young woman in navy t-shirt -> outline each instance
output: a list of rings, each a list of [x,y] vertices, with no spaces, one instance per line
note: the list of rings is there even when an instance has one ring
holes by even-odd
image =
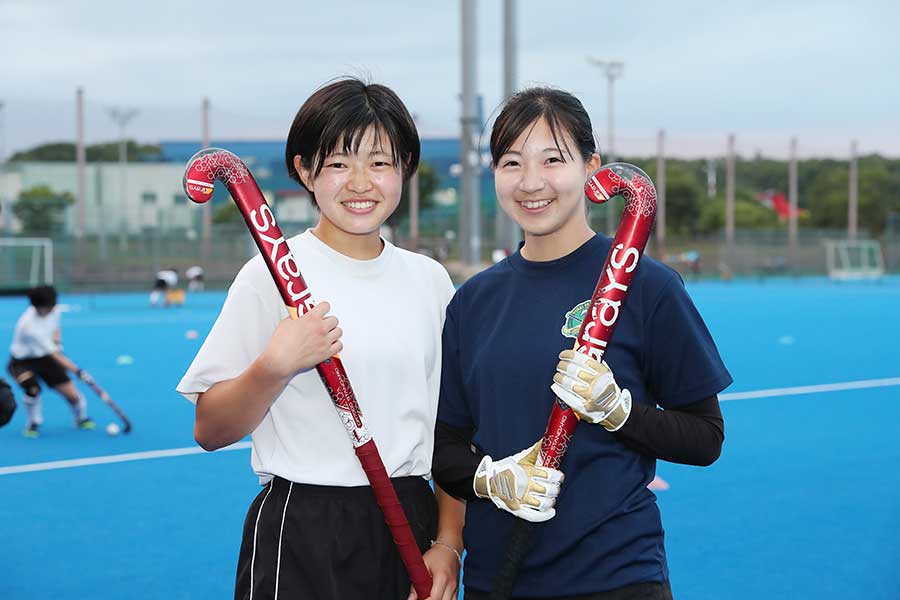
[[[703,321],[675,271],[645,255],[640,261],[603,364],[571,351],[612,241],[589,228],[583,190],[585,179],[601,165],[588,116],[581,103],[568,92],[535,87],[513,95],[497,118],[490,141],[499,206],[523,229],[525,241],[516,253],[466,282],[449,303],[443,335],[443,366],[433,469],[437,484],[467,502],[464,536],[466,599],[483,599],[492,588],[515,517],[545,522],[537,531],[513,590],[513,598],[671,599],[661,520],[654,495],[647,487],[655,475],[656,460],[706,466],[718,458],[725,433],[717,396],[732,380]],[[544,431],[555,393],[581,417],[560,472],[535,467],[536,441]]]

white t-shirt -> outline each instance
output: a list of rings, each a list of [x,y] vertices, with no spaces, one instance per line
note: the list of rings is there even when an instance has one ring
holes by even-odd
[[[18,320],[14,330],[13,339],[10,349],[11,356],[17,359],[37,358],[49,355],[59,351],[59,346],[56,341],[56,336],[60,326],[60,313],[57,306],[45,316],[40,316],[34,307],[30,306],[24,312]]]
[[[178,275],[176,271],[166,269],[168,270],[162,270],[157,273],[156,278],[164,281],[168,287],[176,287],[178,283]]]
[[[365,423],[374,438],[389,476],[430,476],[441,367],[441,336],[446,307],[455,290],[443,266],[429,258],[397,248],[387,241],[380,256],[371,260],[357,260],[341,255],[307,231],[287,241],[315,300],[328,302],[343,331],[341,357],[361,409]],[[323,485],[355,486],[368,484],[346,431],[315,369],[296,376],[272,405],[260,425],[252,433],[252,466],[263,485],[276,475],[295,482]],[[236,276],[218,319],[176,390],[193,402],[215,383],[237,377],[261,354],[279,322],[289,315],[260,255],[250,260]]]
[[[204,272],[203,268],[199,266],[193,266],[186,269],[185,276],[189,279],[193,279],[199,276],[203,276]]]

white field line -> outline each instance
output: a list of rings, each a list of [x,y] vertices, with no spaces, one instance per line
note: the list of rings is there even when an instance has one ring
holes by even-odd
[[[895,386],[900,385],[900,377],[865,380],[827,384],[759,390],[755,391],[720,394],[718,399],[723,401],[753,399],[780,396],[789,396],[825,392],[830,392],[860,389]]]
[[[0,476],[19,473],[43,471],[124,462],[198,454],[203,454],[207,452],[199,447],[186,447],[163,450],[158,450],[74,459],[0,467]],[[250,442],[239,442],[216,451],[242,450],[252,447]]]
[[[160,450],[65,460],[0,467],[0,476],[19,473],[42,471],[142,460],[207,453],[197,446],[164,450]],[[781,396],[788,396],[827,392],[883,387],[900,386],[900,377],[865,380],[827,384],[782,388],[776,388],[745,392],[728,393],[719,395],[720,401],[745,400]],[[250,449],[251,442],[240,442],[221,449],[220,451]]]

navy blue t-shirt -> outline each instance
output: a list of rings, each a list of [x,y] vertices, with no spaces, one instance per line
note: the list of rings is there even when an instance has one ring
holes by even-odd
[[[453,427],[475,429],[474,444],[497,460],[526,448],[542,437],[554,399],[550,389],[559,351],[572,347],[612,242],[599,234],[565,257],[550,262],[530,262],[517,253],[472,278],[459,289],[449,305],[443,335],[443,365],[438,419]],[[584,594],[614,589],[637,582],[668,580],[662,525],[654,494],[646,488],[655,475],[655,460],[625,447],[600,426],[580,422],[560,468],[566,476],[557,504],[557,516],[535,528],[532,549],[519,572],[513,595],[527,597]],[[621,388],[629,388],[634,401],[671,408],[703,400],[725,389],[732,381],[704,323],[685,290],[679,274],[645,255],[636,271],[605,358]],[[468,555],[465,566],[464,586],[481,591],[491,590],[515,517],[496,508],[490,501],[481,499],[467,503],[464,537]]]

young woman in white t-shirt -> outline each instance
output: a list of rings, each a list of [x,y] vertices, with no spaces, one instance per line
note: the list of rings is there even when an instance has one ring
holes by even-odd
[[[237,572],[235,598],[404,598],[415,595],[343,426],[313,367],[339,351],[367,424],[373,434],[434,580],[431,598],[441,600],[455,598],[462,545],[458,535],[464,505],[429,486],[441,363],[441,328],[453,287],[444,267],[426,257],[399,249],[379,236],[379,229],[399,205],[403,185],[416,170],[419,159],[419,139],[413,120],[402,102],[389,88],[348,78],[335,81],[317,90],[297,112],[286,142],[286,165],[292,177],[307,190],[320,215],[315,227],[287,240],[312,292],[322,302],[305,316],[291,321],[260,256],[251,259],[236,276],[218,319],[177,389],[196,404],[195,438],[206,450],[215,450],[252,434],[252,466],[264,486],[247,513]]]

